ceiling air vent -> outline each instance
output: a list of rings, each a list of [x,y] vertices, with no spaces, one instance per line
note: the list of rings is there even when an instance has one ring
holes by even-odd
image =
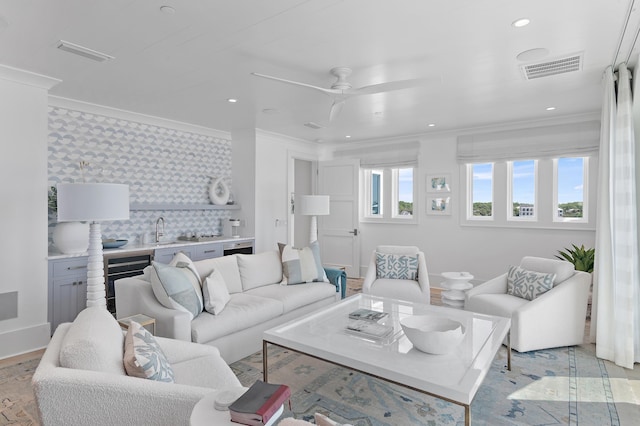
[[[107,60],[114,59],[114,57],[101,52],[96,51],[64,40],[60,40],[56,47],[61,50],[81,56],[98,62],[103,62]]]
[[[525,77],[528,80],[576,71],[580,71],[582,69],[583,55],[582,53],[543,62],[534,63],[521,66]]]
[[[303,125],[312,129],[321,129],[323,126],[314,122],[308,122]]]

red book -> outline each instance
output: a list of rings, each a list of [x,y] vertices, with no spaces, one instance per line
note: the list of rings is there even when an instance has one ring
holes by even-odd
[[[229,406],[231,420],[238,423],[254,426],[261,426],[269,422],[271,418],[282,406],[285,401],[291,397],[291,391],[288,386],[279,384],[271,384],[260,381],[256,381],[245,393]]]

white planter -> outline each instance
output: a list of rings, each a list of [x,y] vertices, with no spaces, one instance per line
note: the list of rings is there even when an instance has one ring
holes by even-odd
[[[89,223],[83,222],[61,222],[56,224],[52,236],[54,245],[64,254],[79,254],[87,252],[89,244]]]

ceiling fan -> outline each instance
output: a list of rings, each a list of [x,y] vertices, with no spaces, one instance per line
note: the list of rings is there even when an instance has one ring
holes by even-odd
[[[309,84],[253,72],[252,75],[280,82],[298,86],[305,87],[321,92],[333,98],[333,102],[330,110],[329,121],[333,121],[338,116],[344,105],[347,99],[357,96],[374,94],[410,88],[424,85],[434,80],[425,78],[394,81],[355,88],[347,81],[347,77],[352,74],[352,69],[345,67],[334,67],[329,72],[338,79],[329,88],[325,88]]]

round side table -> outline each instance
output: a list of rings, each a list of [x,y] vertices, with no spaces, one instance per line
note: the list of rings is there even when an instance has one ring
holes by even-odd
[[[442,294],[442,302],[448,306],[460,309],[464,307],[465,291],[470,289],[474,286],[469,281],[475,277],[467,272],[445,272],[441,274],[445,279],[441,286],[446,289]]]

